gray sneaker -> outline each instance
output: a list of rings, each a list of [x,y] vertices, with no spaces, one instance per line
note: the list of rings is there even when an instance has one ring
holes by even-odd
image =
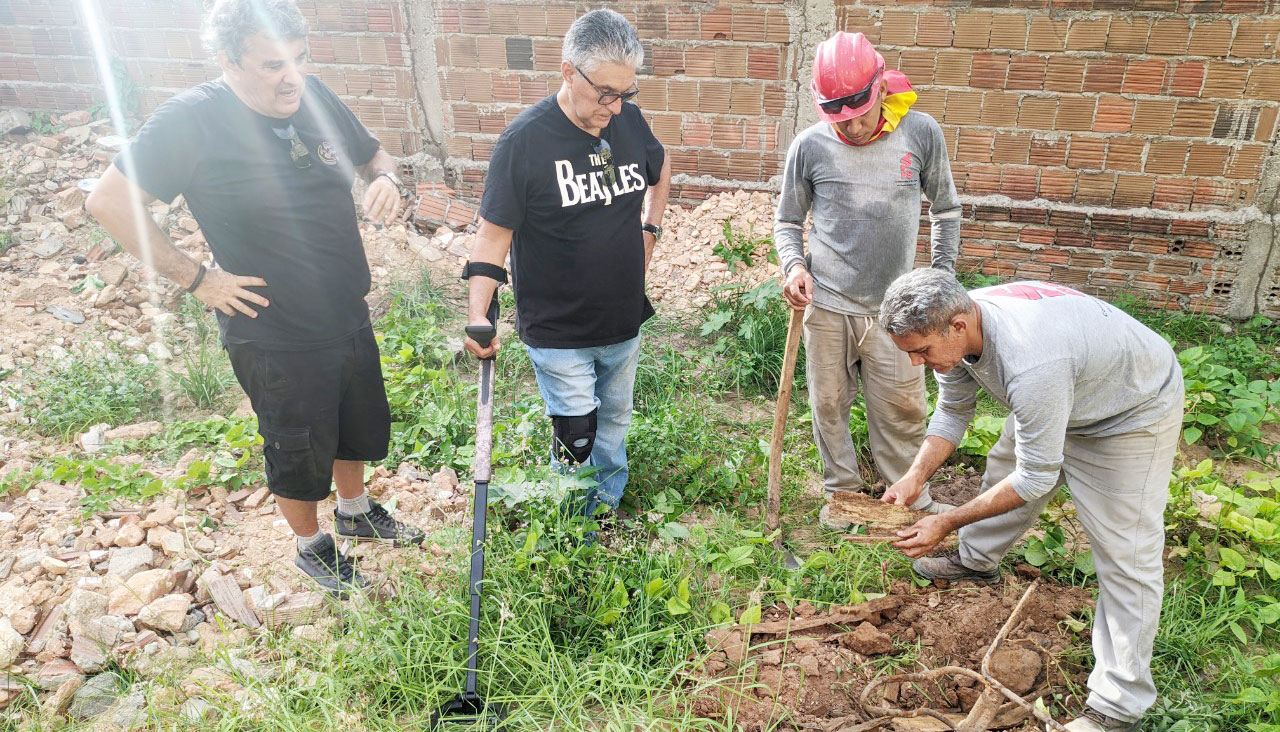
[[[922,577],[932,580],[960,581],[965,580],[981,583],[995,583],[1000,581],[1000,574],[998,569],[984,571],[971,569],[961,563],[958,551],[952,550],[940,556],[932,557],[923,557],[915,560],[912,565],[915,572]]]
[[[1082,716],[1065,725],[1065,729],[1071,732],[1135,732],[1139,729],[1141,720],[1130,722],[1116,719],[1087,706]]]
[[[920,510],[932,514],[940,514],[955,509],[954,505],[930,500],[931,502]]]

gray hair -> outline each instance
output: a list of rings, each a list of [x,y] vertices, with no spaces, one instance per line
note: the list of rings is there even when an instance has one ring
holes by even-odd
[[[638,69],[644,65],[644,51],[635,29],[625,17],[614,10],[600,9],[581,16],[572,23],[563,41],[562,58],[586,72],[594,71],[602,63],[614,63]]]
[[[214,55],[224,51],[230,60],[238,63],[243,55],[247,39],[258,32],[276,40],[294,40],[307,37],[308,26],[294,0],[217,0],[206,16],[202,27],[202,40],[207,50]]]
[[[943,332],[955,315],[971,311],[975,306],[964,287],[952,273],[936,269],[926,268],[913,270],[897,278],[889,287],[882,301],[878,319],[880,326],[891,335],[901,337],[912,334],[923,335]]]

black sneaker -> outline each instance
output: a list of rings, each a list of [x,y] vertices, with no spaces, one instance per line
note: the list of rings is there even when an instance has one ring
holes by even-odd
[[[338,536],[363,541],[372,541],[390,543],[398,547],[421,544],[425,538],[425,533],[416,528],[395,520],[382,505],[374,501],[370,501],[371,507],[368,512],[348,517],[341,514],[335,509],[336,532]]]
[[[349,590],[364,590],[371,586],[370,582],[356,570],[352,562],[338,550],[335,541],[331,535],[326,534],[320,541],[310,547],[300,550],[295,559],[295,565],[300,571],[326,590],[340,598],[345,599]]]

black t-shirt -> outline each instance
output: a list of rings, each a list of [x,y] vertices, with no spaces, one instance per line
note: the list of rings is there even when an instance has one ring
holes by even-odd
[[[626,102],[598,139],[574,125],[565,115],[553,94],[522,112],[503,133],[493,150],[480,211],[485,220],[514,231],[511,255],[519,337],[528,345],[549,348],[582,348],[616,344],[637,336],[641,324],[655,312],[644,293],[644,251],[641,216],[646,188],[658,182],[665,154],[636,105]],[[614,182],[608,180],[605,159],[596,152],[601,138],[609,144]]]
[[[369,162],[380,144],[326,85],[309,76],[299,110],[287,120],[262,116],[245,106],[223,80],[208,82],[175,96],[158,108],[126,150],[116,158],[115,165],[146,192],[168,203],[181,193],[200,226],[219,266],[232,274],[263,277],[268,287],[256,289],[271,303],[254,319],[241,314],[229,317],[218,313],[224,342],[255,342],[266,348],[299,349],[339,340],[367,324],[370,316],[364,298],[370,288],[370,272],[359,232],[351,190],[356,168]],[[309,167],[299,168],[290,156],[291,144],[273,130],[287,131],[290,124],[308,150]]]

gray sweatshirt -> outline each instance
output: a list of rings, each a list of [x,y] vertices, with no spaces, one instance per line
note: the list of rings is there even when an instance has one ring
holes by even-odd
[[[805,259],[802,235],[807,214],[812,210],[813,226],[809,239],[812,261],[809,269],[815,280],[814,303],[820,307],[843,314],[875,316],[888,285],[914,266],[922,193],[930,200],[932,267],[953,272],[959,244],[961,208],[951,174],[944,137],[937,122],[928,114],[910,109],[894,131],[863,147],[842,143],[828,123],[817,123],[799,134],[788,150],[774,230],[774,240],[783,274]]]
[[[927,431],[958,446],[975,412],[976,394],[979,387],[1010,409],[1014,418],[1016,467],[1011,477],[1013,490],[1027,502],[1054,490],[1063,464],[1065,435],[1096,437],[1116,435],[1151,426],[1183,404],[1183,372],[1171,347],[1162,337],[1112,305],[1060,285],[1029,280],[971,291],[982,313],[983,353],[975,360],[965,359],[947,374],[936,374],[940,393]]]

